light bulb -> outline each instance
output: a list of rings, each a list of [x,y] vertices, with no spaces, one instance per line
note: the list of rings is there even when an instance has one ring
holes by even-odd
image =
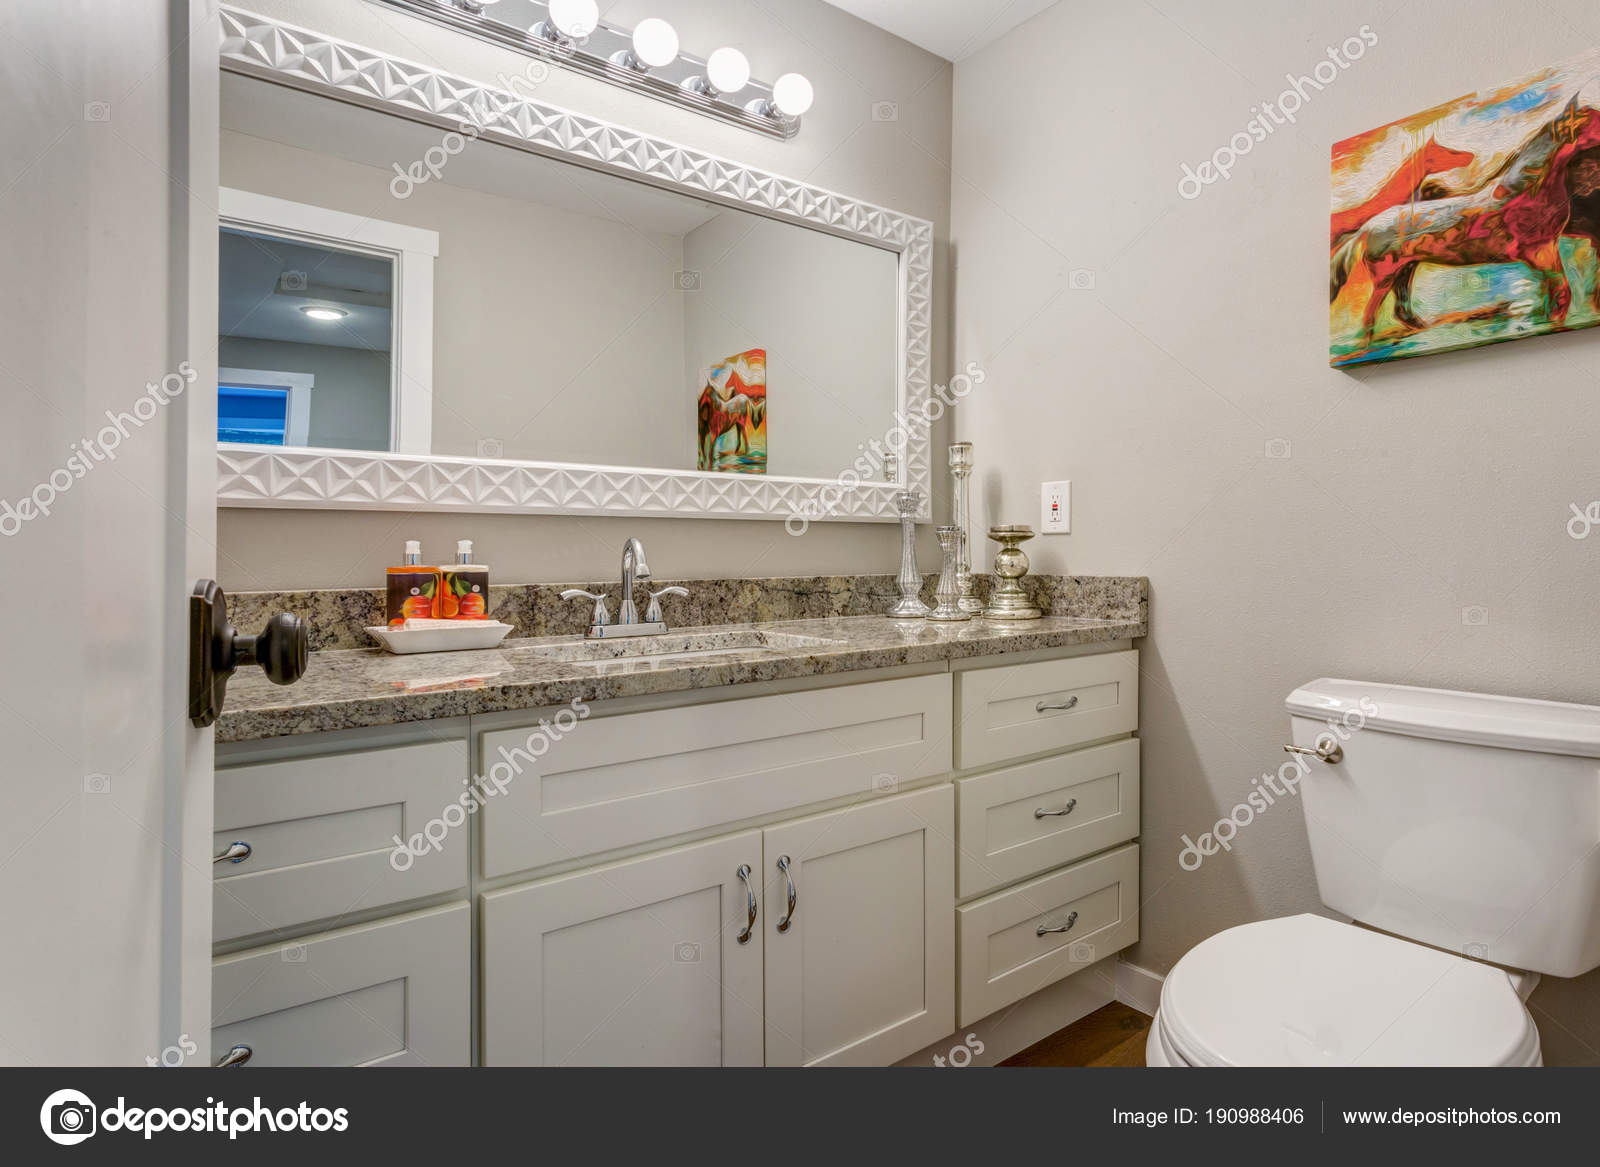
[[[341,309],[323,306],[304,306],[299,309],[303,314],[312,319],[324,322],[336,321],[347,317],[349,313]]]
[[[594,32],[598,22],[598,8],[595,0],[549,0],[549,18],[558,31],[566,36],[577,38],[585,37]]]
[[[644,20],[634,29],[632,37],[633,52],[645,66],[660,67],[671,63],[677,58],[679,51],[679,38],[671,24],[661,18],[649,18]]]
[[[750,79],[751,73],[749,62],[743,53],[733,47],[722,47],[713,52],[706,62],[706,77],[711,86],[724,95],[735,93],[744,88]]]
[[[812,107],[814,99],[813,86],[806,77],[797,73],[787,73],[778,78],[773,87],[773,103],[783,115],[793,118],[801,116]]]

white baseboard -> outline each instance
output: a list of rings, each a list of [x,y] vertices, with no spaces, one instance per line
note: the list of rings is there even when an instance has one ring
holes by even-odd
[[[1148,970],[1119,960],[1115,967],[1115,993],[1117,1001],[1151,1016],[1155,1015],[1159,1006],[1161,990],[1164,979],[1163,975]]]

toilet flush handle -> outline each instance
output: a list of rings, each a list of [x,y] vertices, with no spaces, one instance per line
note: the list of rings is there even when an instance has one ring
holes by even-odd
[[[1283,746],[1286,753],[1316,757],[1329,764],[1336,764],[1342,761],[1344,756],[1342,748],[1331,735],[1322,735],[1314,748],[1290,744]]]

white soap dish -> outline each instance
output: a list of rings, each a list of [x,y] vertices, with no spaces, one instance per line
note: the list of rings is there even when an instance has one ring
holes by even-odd
[[[515,629],[513,625],[496,621],[480,620],[452,621],[428,620],[424,621],[408,621],[408,626],[396,627],[369,626],[366,630],[392,654],[409,654],[495,648]]]

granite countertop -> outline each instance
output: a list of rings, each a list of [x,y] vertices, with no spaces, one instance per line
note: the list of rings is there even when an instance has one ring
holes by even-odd
[[[568,703],[837,673],[1128,639],[1147,635],[1143,612],[1102,618],[1055,616],[1011,624],[978,620],[947,624],[858,616],[679,628],[661,639],[675,651],[693,651],[699,655],[656,660],[634,656],[565,662],[548,655],[576,644],[583,653],[637,652],[640,647],[668,648],[627,639],[593,642],[563,636],[508,640],[498,649],[401,656],[378,650],[353,649],[312,652],[304,678],[291,687],[274,686],[257,669],[244,670],[230,681],[215,740],[232,742],[551,706]],[[744,647],[712,648],[715,639],[730,636]]]

